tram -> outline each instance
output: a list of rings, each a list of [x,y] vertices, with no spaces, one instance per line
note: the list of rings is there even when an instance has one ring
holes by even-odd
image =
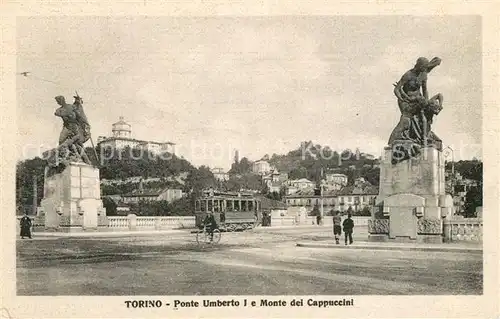
[[[262,222],[261,201],[255,195],[235,192],[225,192],[210,190],[204,192],[202,196],[195,201],[195,206],[196,226],[200,228],[203,226],[203,222],[209,211],[212,212],[221,231],[234,231],[250,229],[255,227]]]

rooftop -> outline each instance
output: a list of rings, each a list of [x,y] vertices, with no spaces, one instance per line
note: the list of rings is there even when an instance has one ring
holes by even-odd
[[[142,190],[138,189],[136,189],[129,193],[122,195],[124,197],[141,197],[158,196],[166,191],[171,190],[181,190],[168,187],[166,188],[146,188]]]
[[[141,140],[132,138],[120,137],[105,137],[104,139],[99,142],[99,144],[105,142],[109,141],[118,140],[125,141],[136,142],[139,144],[146,144],[148,143],[162,145],[167,144],[171,145],[175,145],[175,143],[169,142],[160,142]]]

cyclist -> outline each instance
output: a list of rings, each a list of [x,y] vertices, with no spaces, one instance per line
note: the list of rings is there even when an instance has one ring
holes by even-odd
[[[206,230],[210,235],[210,242],[213,242],[214,232],[215,229],[218,229],[218,226],[214,216],[212,212],[208,212],[208,214],[205,218],[203,222],[203,224]]]

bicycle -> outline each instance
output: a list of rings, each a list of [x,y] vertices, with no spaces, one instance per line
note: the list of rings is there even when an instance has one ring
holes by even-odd
[[[219,229],[214,229],[213,232],[213,238],[211,235],[206,226],[196,232],[196,238],[197,244],[208,243],[215,243],[215,244],[219,243],[219,242],[221,238],[221,233]]]

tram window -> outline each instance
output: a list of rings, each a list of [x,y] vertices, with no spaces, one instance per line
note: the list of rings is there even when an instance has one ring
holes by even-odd
[[[246,202],[245,200],[241,202],[242,204],[241,211],[247,211],[247,200]]]
[[[253,211],[254,209],[254,203],[253,201],[249,201],[248,204],[248,211]]]
[[[219,200],[215,200],[214,203],[214,212],[219,212]]]
[[[208,200],[208,211],[211,211],[209,212],[213,211],[213,205],[212,200]]]
[[[240,211],[240,202],[239,200],[235,200],[234,203],[234,211]]]
[[[233,205],[233,201],[231,200],[226,200],[226,210],[230,211],[234,210]]]
[[[207,203],[206,205],[207,201],[206,200],[202,200],[201,203],[201,210],[202,212],[206,212],[206,207]]]
[[[196,200],[195,205],[195,209],[196,211],[200,211],[200,201],[198,200]]]

